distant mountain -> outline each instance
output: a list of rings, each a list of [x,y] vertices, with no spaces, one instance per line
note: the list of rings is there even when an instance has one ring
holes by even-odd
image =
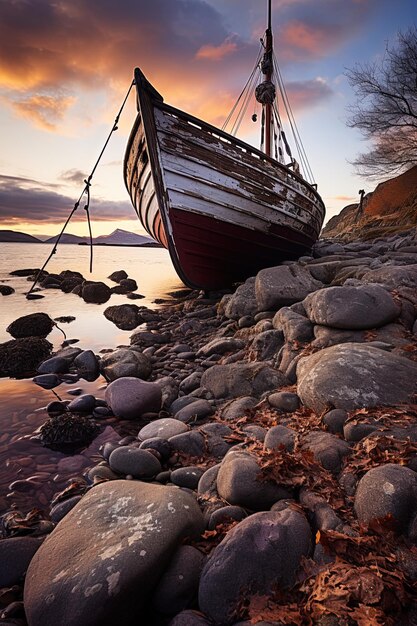
[[[114,245],[141,246],[160,247],[159,243],[155,242],[152,238],[127,231],[121,229],[117,229],[108,235],[104,235],[93,238],[93,243],[97,245]],[[0,230],[0,242],[27,242],[52,244],[56,243],[58,239],[58,235],[41,240],[27,234],[13,231]],[[60,239],[60,243],[67,244],[89,244],[89,238],[85,236],[79,236],[68,233],[64,233]]]
[[[17,242],[28,243],[41,243],[41,241],[35,237],[24,233],[8,230],[0,230],[0,242],[8,242],[13,243]]]
[[[69,244],[74,244],[85,243],[89,241],[90,240],[86,237],[77,236],[72,234],[67,234],[65,233],[61,236],[60,243]],[[58,235],[45,239],[44,243],[55,243],[58,239]]]
[[[144,245],[155,244],[154,240],[148,237],[120,229],[117,229],[108,235],[105,235],[94,238],[94,243],[98,244],[117,245]]]

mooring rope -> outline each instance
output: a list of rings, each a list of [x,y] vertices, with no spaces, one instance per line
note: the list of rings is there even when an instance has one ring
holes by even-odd
[[[90,246],[90,273],[92,272],[93,264],[93,242],[91,225],[89,208],[90,202],[90,191],[91,181],[103,155],[112,135],[118,128],[119,119],[132,89],[136,82],[133,80],[129,87],[112,127],[101,151],[88,178],[84,181],[85,185],[80,195],[63,226],[60,232],[51,252],[43,265],[36,274],[34,281],[26,295],[26,299],[31,294],[50,260],[57,250],[58,245],[72,217],[79,207],[82,198],[86,193],[87,199],[84,209],[86,213],[89,232]]]

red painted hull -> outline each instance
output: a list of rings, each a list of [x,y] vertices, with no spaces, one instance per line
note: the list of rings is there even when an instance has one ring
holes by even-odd
[[[249,276],[256,274],[260,269],[276,265],[282,261],[299,257],[315,242],[298,232],[292,232],[284,226],[275,233],[267,234],[220,221],[210,217],[174,210],[170,214],[176,250],[173,261],[180,278],[188,285],[210,290],[220,288],[244,280]]]

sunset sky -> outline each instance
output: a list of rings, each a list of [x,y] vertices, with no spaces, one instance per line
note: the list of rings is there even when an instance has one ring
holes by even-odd
[[[139,65],[167,102],[220,127],[252,70],[265,27],[267,0],[57,0],[0,0],[0,227],[40,235],[57,234],[79,195],[110,130],[116,114],[132,80],[134,67]],[[405,30],[417,22],[416,0],[273,0],[273,22],[276,53],[315,178],[327,208],[327,219],[358,198],[358,189],[372,190],[375,184],[356,177],[348,161],[365,148],[358,132],[346,127],[346,107],[354,98],[343,72],[358,62],[376,60],[382,56],[388,41],[394,41],[397,30]],[[94,235],[106,234],[117,228],[142,232],[124,187],[122,169],[125,146],[135,115],[135,101],[132,93],[109,147],[93,180],[91,208]],[[86,235],[85,212],[80,208],[67,232]],[[241,137],[258,146],[257,132],[249,120]]]

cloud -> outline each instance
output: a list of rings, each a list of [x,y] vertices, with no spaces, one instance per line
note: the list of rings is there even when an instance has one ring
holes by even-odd
[[[335,196],[328,198],[331,200],[336,200],[340,201],[347,202],[357,201],[357,196],[353,196],[339,195],[340,196]]]
[[[334,92],[324,79],[318,77],[314,79],[305,81],[290,82],[286,84],[286,88],[292,108],[295,110],[302,110],[318,104],[323,101],[328,99],[333,96]]]
[[[55,224],[63,224],[74,206],[75,199],[53,190],[56,185],[45,185],[32,179],[6,176],[0,175],[0,221],[15,224],[23,222],[40,225]],[[134,219],[135,214],[130,202],[123,202],[105,201],[94,197],[94,204],[91,211],[92,219],[98,221],[121,221]],[[85,221],[85,213],[82,209],[83,204],[81,202],[80,209],[74,214],[73,221]]]
[[[66,182],[78,184],[81,186],[84,182],[86,177],[86,173],[76,169],[72,169],[64,171],[60,175],[60,179]]]
[[[12,106],[22,117],[27,118],[33,122],[35,126],[39,127],[45,130],[52,131],[56,129],[57,123],[63,119],[66,111],[76,100],[72,97],[62,97],[53,95],[49,96],[45,95],[35,95],[12,102]]]
[[[226,56],[237,51],[238,46],[235,40],[234,42],[231,37],[227,37],[220,45],[216,46],[209,44],[204,45],[197,51],[196,55],[196,59],[206,59],[216,61],[220,61]]]
[[[122,0],[116,4],[113,0],[101,0],[98,7],[90,0],[8,0],[0,3],[0,86],[14,112],[45,130],[62,132],[66,122],[96,123],[102,116],[108,118],[126,92],[134,68],[138,64],[169,103],[197,114],[203,111],[209,121],[216,123],[220,116],[215,97],[221,93],[225,102],[238,94],[253,67],[259,48],[257,29],[264,30],[267,4],[245,0],[164,0]],[[276,31],[281,63],[310,60],[327,54],[349,38],[377,0],[346,0],[335,10],[335,0],[276,0],[273,4]],[[98,92],[102,96],[100,113],[93,108],[93,98]]]

